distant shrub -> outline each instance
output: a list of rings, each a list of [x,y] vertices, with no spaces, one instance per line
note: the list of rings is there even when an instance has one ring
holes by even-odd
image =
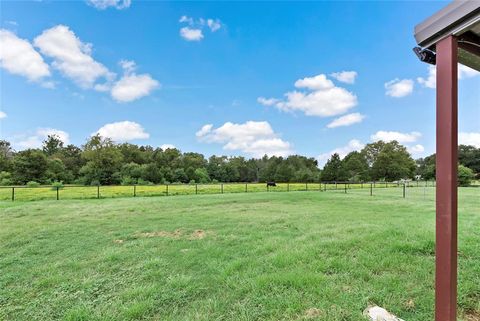
[[[26,186],[32,188],[41,186],[39,185],[41,184],[35,181],[30,181],[26,183]]]
[[[144,180],[140,178],[139,178],[137,182],[137,184],[142,185],[154,185],[154,183],[150,182],[151,181]]]
[[[136,180],[129,176],[123,176],[121,181],[121,185],[132,185],[136,183]]]
[[[191,180],[190,179],[189,184],[192,185],[196,184],[196,181],[195,180]]]
[[[475,177],[474,172],[469,168],[462,165],[459,165],[458,168],[458,182],[459,186],[470,186]]]
[[[90,184],[91,186],[95,186],[100,185],[100,181],[96,180],[92,180]]]
[[[52,186],[52,188],[53,190],[62,189],[64,188],[64,186],[63,182],[59,181],[56,181],[51,184]]]
[[[0,173],[0,186],[5,186],[12,185],[11,174],[10,172],[2,171]]]

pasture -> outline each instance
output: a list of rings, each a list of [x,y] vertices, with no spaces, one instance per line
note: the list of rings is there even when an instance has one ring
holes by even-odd
[[[397,188],[375,189],[375,195],[370,197],[368,189],[351,189],[346,195],[340,190],[281,193],[230,193],[211,195],[186,195],[174,197],[158,197],[18,202],[0,201],[0,320],[324,320],[363,321],[362,312],[369,304],[379,304],[408,321],[432,320],[434,297],[434,188],[408,188],[405,200]],[[480,309],[480,188],[459,188],[459,297],[460,321],[478,320]]]

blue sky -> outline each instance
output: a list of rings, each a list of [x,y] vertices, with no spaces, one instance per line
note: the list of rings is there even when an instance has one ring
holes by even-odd
[[[369,2],[243,2],[149,2],[117,0],[91,0],[87,1],[71,1],[1,2],[1,57],[0,138],[10,140],[17,150],[38,146],[46,134],[56,133],[73,144],[82,145],[90,135],[97,132],[116,140],[154,146],[173,145],[182,150],[214,154],[257,156],[264,154],[286,155],[295,153],[318,158],[321,164],[333,150],[344,154],[376,139],[396,139],[407,145],[415,158],[434,152],[435,142],[435,94],[432,69],[417,60],[413,51],[413,26],[448,3],[439,1]],[[461,67],[459,86],[460,113],[459,118],[460,142],[480,145],[480,78],[476,72]]]

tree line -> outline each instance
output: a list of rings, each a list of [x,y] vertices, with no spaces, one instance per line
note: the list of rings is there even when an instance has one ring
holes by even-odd
[[[0,140],[0,185],[22,185],[32,181],[41,184],[52,184],[56,183],[89,185],[191,183],[236,182],[264,182],[269,181],[288,182],[355,181],[414,179],[417,174],[426,179],[434,179],[434,155],[415,161],[404,146],[395,141],[391,142],[378,141],[367,145],[360,151],[351,152],[342,159],[338,154],[333,154],[321,170],[316,159],[298,155],[292,155],[287,157],[267,156],[260,158],[231,157],[214,155],[207,158],[203,154],[192,152],[183,152],[174,148],[163,149],[126,143],[117,144],[110,139],[98,135],[90,137],[83,146],[65,145],[58,136],[50,135],[43,143],[42,148],[14,151],[9,141]],[[470,146],[460,146],[460,161],[471,174],[480,172],[480,149]]]

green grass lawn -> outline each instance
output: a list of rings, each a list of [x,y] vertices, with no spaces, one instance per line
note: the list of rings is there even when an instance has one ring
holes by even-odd
[[[432,188],[408,188],[405,200],[399,188],[376,189],[372,198],[368,189],[352,189],[345,195],[342,191],[274,193],[238,193],[160,197],[18,202],[0,201],[0,320],[281,320],[363,320],[362,311],[370,304],[379,304],[408,321],[433,320],[434,266],[434,197]],[[459,301],[461,320],[472,320],[480,311],[480,188],[462,188],[459,194]]]

